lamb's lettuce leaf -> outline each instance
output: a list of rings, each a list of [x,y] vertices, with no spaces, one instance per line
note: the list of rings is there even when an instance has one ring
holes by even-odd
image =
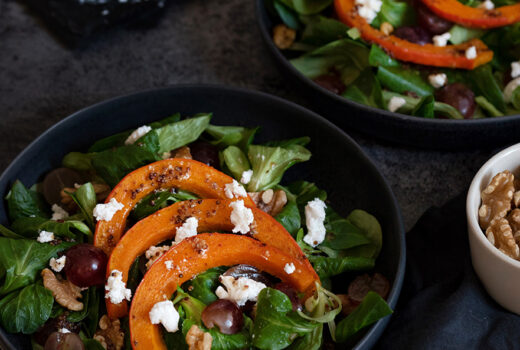
[[[25,286],[22,290],[13,292],[4,297],[0,301],[0,323],[5,330],[11,333],[20,333],[29,334],[33,333],[49,319],[53,307],[54,299],[51,291],[47,289],[39,282]]]
[[[22,236],[28,238],[34,238],[38,236],[41,231],[46,231],[54,233],[55,236],[60,237],[64,237],[76,239],[81,242],[83,234],[88,237],[92,236],[92,231],[86,224],[79,220],[75,220],[74,217],[70,217],[62,221],[55,221],[37,217],[28,217],[26,218],[20,218],[14,221],[11,227],[13,231]]]
[[[399,109],[405,113],[411,113],[421,102],[421,98],[417,98],[388,91],[382,91],[383,99],[386,106],[392,97],[402,97],[405,101],[405,105]],[[463,117],[457,109],[445,103],[434,101],[434,110],[436,115],[442,115],[448,117],[452,119],[463,119]]]
[[[6,227],[2,225],[0,225],[0,236],[8,238],[18,239],[22,239],[26,237],[23,236],[18,234]]]
[[[74,192],[69,194],[74,201],[78,206],[84,218],[92,229],[94,229],[94,225],[93,210],[97,203],[96,192],[95,194],[94,186],[89,182],[82,185]]]
[[[298,14],[293,10],[287,6],[283,4],[281,0],[274,0],[273,5],[274,9],[284,24],[288,27],[296,30],[301,27]]]
[[[288,202],[279,214],[274,217],[294,238],[301,226],[301,217],[295,197],[287,191],[286,192]]]
[[[345,91],[342,96],[362,104],[378,108],[383,108],[383,100],[381,87],[379,82],[374,75],[371,67],[367,67],[349,87]]]
[[[259,127],[253,128],[248,128],[237,126],[218,126],[209,124],[206,128],[205,132],[210,135],[213,140],[209,142],[215,145],[224,147],[233,145],[238,147],[244,151],[251,143],[255,135],[259,129]]]
[[[161,153],[167,152],[186,145],[198,139],[199,137],[204,131],[209,124],[212,114],[200,114],[191,118],[168,124],[154,130],[158,137],[159,144],[159,148],[158,152]]]
[[[50,258],[57,257],[57,253],[66,249],[75,244],[73,243],[62,243],[58,245],[42,244],[34,240],[20,239],[13,239],[0,237],[0,276],[4,276],[3,284],[0,290],[0,296],[11,292],[35,282],[40,271],[48,265]]]
[[[471,85],[472,89],[477,96],[483,96],[494,106],[501,112],[505,112],[506,107],[502,91],[492,73],[492,68],[490,64],[486,64],[467,72],[467,77],[468,81]]]
[[[320,323],[314,330],[306,334],[302,337],[299,337],[286,349],[291,350],[317,350],[321,349],[321,347],[323,340],[323,324]]]
[[[248,150],[248,157],[253,169],[253,175],[247,187],[248,192],[256,192],[265,190],[273,187],[279,183],[286,170],[296,163],[306,161],[310,159],[312,153],[302,146],[295,143],[285,147],[271,147],[259,145],[251,145]]]
[[[315,14],[320,12],[332,4],[332,0],[279,0],[284,4],[298,13],[302,15],[308,15]]]
[[[9,217],[11,221],[13,221],[19,218],[28,217],[49,217],[48,210],[37,192],[26,188],[20,180],[16,180],[6,197]]]
[[[89,153],[73,152],[69,152],[71,153],[66,154],[62,160],[62,164],[64,167],[80,171],[93,171],[94,169],[92,165],[92,160],[93,154]]]
[[[288,296],[282,292],[271,288],[264,288],[258,296],[257,310],[252,333],[253,345],[260,349],[283,349],[290,345],[297,336],[303,336],[312,332],[319,327],[319,323],[307,320],[298,315],[292,308],[292,304]]]
[[[400,63],[396,60],[388,55],[385,51],[375,44],[374,43],[371,47],[369,55],[369,62],[370,66],[376,67],[380,66],[389,67],[399,67]]]
[[[234,178],[240,180],[243,172],[249,170],[251,167],[249,163],[248,159],[244,152],[238,147],[231,145],[221,152],[221,156],[226,167]]]
[[[457,45],[465,42],[475,38],[480,38],[485,32],[485,30],[474,28],[470,28],[457,25],[454,25],[449,32],[451,36],[450,41],[452,44]]]
[[[342,343],[348,340],[353,335],[363,328],[368,326],[374,323],[380,319],[392,313],[392,311],[388,305],[376,292],[369,291],[359,306],[350,314],[338,324],[335,333],[337,342]]]
[[[412,4],[408,2],[404,1],[390,0],[383,0],[381,8],[376,18],[372,21],[371,25],[377,28],[379,28],[382,23],[387,22],[391,24],[395,28],[403,26],[407,26],[411,25],[415,23],[415,11]]]
[[[479,107],[485,111],[490,117],[499,117],[505,115],[500,111],[491,103],[483,96],[476,96],[475,100]]]
[[[425,96],[433,94],[434,88],[420,75],[418,71],[408,68],[387,66],[389,67],[379,66],[377,73],[377,77],[382,85],[392,91],[400,93],[413,92],[420,96]]]
[[[318,46],[322,46],[329,43],[346,37],[349,27],[343,23],[335,19],[322,16],[309,16],[309,17],[301,19],[305,21],[305,29],[303,30],[300,42],[311,45]]]
[[[327,279],[345,272],[354,271],[360,271],[372,269],[375,265],[375,260],[371,258],[349,256],[333,258],[324,256],[318,256],[312,255],[308,257],[320,279]]]
[[[194,278],[184,284],[183,287],[184,290],[190,290],[190,295],[208,305],[218,299],[214,292],[219,284],[219,276],[225,272],[227,268],[225,267],[216,267],[199,274]]]

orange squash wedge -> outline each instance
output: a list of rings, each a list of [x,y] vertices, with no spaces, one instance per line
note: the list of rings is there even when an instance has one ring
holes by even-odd
[[[107,275],[114,270],[122,271],[122,281],[127,282],[129,269],[136,258],[144,253],[149,247],[175,237],[177,228],[182,225],[184,220],[190,217],[195,217],[198,221],[198,232],[231,231],[234,226],[231,222],[230,217],[232,210],[230,206],[231,200],[202,199],[180,202],[176,203],[157,212],[140,221],[125,233],[112,252],[107,267]],[[318,278],[312,266],[296,242],[280,223],[268,214],[257,208],[251,208],[254,216],[251,233],[253,238],[268,245],[279,249],[302,263],[310,274],[314,274]],[[109,299],[105,299],[106,303],[108,316],[113,319],[126,316],[128,312],[126,301],[116,304],[111,303]]]
[[[109,255],[123,234],[126,227],[127,218],[131,211],[140,200],[154,190],[177,188],[191,192],[203,198],[227,199],[225,192],[225,185],[232,182],[233,178],[213,168],[195,160],[173,158],[155,162],[135,170],[123,178],[114,188],[106,200],[106,204],[113,198],[125,206],[116,212],[110,221],[99,221],[96,227],[94,239],[94,245],[102,249]],[[254,203],[248,195],[237,199],[243,199],[246,206],[255,207]]]
[[[217,266],[230,266],[238,264],[249,264],[269,273],[292,285],[296,290],[309,295],[314,291],[318,277],[309,271],[305,263],[278,249],[249,237],[228,234],[208,233],[187,238],[169,250],[155,263],[151,267],[144,277],[136,292],[132,301],[129,317],[130,335],[133,349],[153,350],[166,349],[159,326],[151,323],[149,316],[149,312],[156,303],[170,298],[178,286],[200,273]],[[284,269],[286,263],[293,263],[297,269],[291,274],[287,274]],[[166,266],[165,261],[171,261],[175,268],[169,270]]]
[[[520,22],[520,3],[504,6],[489,10],[482,8],[476,8],[465,5],[456,0],[421,0],[429,9],[440,17],[463,26],[486,29],[495,28],[509,25]]]
[[[350,26],[358,29],[362,38],[368,42],[377,44],[393,57],[399,60],[423,65],[465,69],[471,70],[492,60],[493,56],[493,52],[480,39],[473,39],[458,45],[449,45],[442,47],[438,47],[431,44],[419,45],[397,37],[392,35],[385,35],[379,30],[373,27],[362,17],[357,12],[355,0],[334,0],[336,12],[340,20]],[[477,54],[476,58],[468,59],[465,53],[470,46],[475,46]]]

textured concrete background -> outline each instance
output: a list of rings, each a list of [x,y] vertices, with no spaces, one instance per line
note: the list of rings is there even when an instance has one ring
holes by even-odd
[[[260,90],[306,105],[304,101],[284,81],[263,44],[255,21],[254,2],[250,0],[209,1],[205,0],[174,0],[157,27],[147,30],[119,29],[111,32],[82,49],[70,50],[60,45],[24,7],[12,0],[0,0],[0,172],[4,170],[19,152],[48,127],[74,111],[105,99],[139,90],[181,83],[218,83]],[[454,153],[425,151],[387,144],[347,130],[377,164],[390,183],[401,206],[407,231],[428,207],[442,204],[466,189],[476,171],[494,151]]]

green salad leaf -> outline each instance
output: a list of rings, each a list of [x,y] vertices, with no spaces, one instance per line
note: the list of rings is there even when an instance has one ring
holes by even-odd
[[[319,327],[319,323],[308,321],[297,314],[292,308],[292,304],[288,296],[282,292],[271,288],[265,288],[258,294],[257,310],[252,333],[253,345],[260,349],[283,349],[292,343],[297,336],[303,336]]]
[[[383,100],[381,87],[378,80],[377,80],[372,71],[371,67],[367,67],[349,87],[345,91],[342,95],[356,102],[366,105],[379,108],[383,108]]]
[[[273,6],[276,12],[285,25],[288,27],[296,30],[300,28],[300,22],[297,13],[293,10],[287,6],[283,4],[280,0],[273,0]]]
[[[480,38],[485,32],[485,30],[475,28],[471,28],[455,25],[449,30],[450,36],[451,34],[450,41],[452,44],[457,45],[465,42],[475,38]]]
[[[0,323],[5,330],[11,333],[18,333],[29,334],[33,333],[49,319],[53,307],[54,299],[51,291],[47,289],[40,282],[29,284],[19,291],[15,291],[0,299]]]
[[[375,265],[375,260],[371,258],[349,256],[333,258],[329,257],[312,255],[308,257],[320,279],[325,279],[350,271],[360,271],[372,269]]]
[[[19,218],[28,217],[49,217],[48,213],[42,200],[36,191],[28,189],[18,180],[16,180],[6,197],[9,217],[11,221],[13,221]]]
[[[303,337],[299,337],[286,349],[293,350],[317,350],[321,349],[321,347],[323,340],[323,324],[320,323],[316,328],[309,333],[305,334]]]
[[[377,293],[370,291],[365,297],[359,306],[350,314],[338,324],[335,333],[337,342],[342,343],[348,340],[353,335],[363,328],[368,326],[374,323],[380,319],[392,313],[392,311],[388,305]]]
[[[489,116],[494,117],[499,117],[505,115],[500,111],[491,103],[483,96],[476,96],[475,100],[478,106],[486,112]]]
[[[221,152],[221,156],[225,165],[231,174],[234,178],[240,180],[243,172],[248,170],[251,168],[247,157],[243,151],[238,147],[233,145],[228,147]]]
[[[397,27],[413,25],[415,22],[415,15],[416,13],[411,3],[405,1],[387,0],[383,0],[382,3],[381,9],[376,17],[371,24],[373,27],[379,28],[382,23],[386,22],[391,23],[393,27],[397,28]]]
[[[315,46],[322,46],[329,43],[346,37],[349,27],[338,20],[326,17],[319,15],[321,16],[310,16],[303,19],[305,22],[305,26],[300,41],[303,43]]]
[[[80,171],[93,171],[94,169],[92,165],[92,153],[71,152],[66,154],[62,160],[62,164],[64,167]]]
[[[341,74],[342,81],[347,85],[353,82],[365,68],[369,66],[368,61],[369,49],[364,45],[356,41],[349,39],[340,39],[327,44],[290,61],[293,66],[304,75],[311,79],[327,74],[334,69]]]
[[[207,305],[217,300],[218,299],[214,292],[219,284],[219,276],[224,273],[228,269],[225,267],[216,267],[199,274],[195,277],[183,285],[183,289],[190,290],[190,295]]]
[[[377,73],[377,77],[382,85],[394,92],[403,93],[411,91],[420,96],[424,96],[431,95],[435,89],[422,78],[418,71],[408,68],[387,66],[389,67],[379,66]]]
[[[381,227],[377,219],[372,215],[363,210],[358,209],[354,210],[348,215],[347,220],[362,231],[366,238],[371,241],[371,245],[367,246],[360,246],[349,250],[347,254],[354,256],[366,257],[375,259],[379,254],[381,250],[383,242],[382,231]]]
[[[95,194],[94,186],[89,182],[82,185],[74,192],[69,194],[74,201],[78,206],[85,219],[90,227],[94,230],[94,224],[93,211],[97,203],[96,192]]]
[[[396,93],[388,91],[383,91],[382,94],[385,105],[387,105],[392,97],[400,97],[404,99],[406,103],[400,110],[405,113],[411,113],[421,102],[421,98],[417,98]],[[442,115],[448,117],[452,119],[463,119],[463,117],[458,110],[450,105],[440,102],[434,101],[434,110],[436,114]]]
[[[388,67],[399,67],[400,63],[395,59],[389,56],[380,46],[373,44],[371,47],[369,55],[369,62],[370,66],[377,67],[381,66]]]
[[[212,144],[225,147],[228,146],[236,146],[242,149],[246,149],[252,141],[255,135],[258,131],[260,127],[252,128],[248,128],[237,126],[217,126],[209,124],[204,131],[208,134],[213,138]]]
[[[168,124],[154,130],[157,134],[159,143],[159,148],[158,152],[161,153],[167,152],[186,145],[198,139],[199,137],[204,131],[209,124],[212,114],[200,114],[195,117]]]
[[[54,233],[54,236],[71,238],[81,240],[81,235],[92,236],[92,232],[90,228],[81,221],[72,219],[73,217],[65,219],[67,221],[60,222],[37,217],[33,218],[30,217],[26,218],[20,218],[14,221],[11,227],[18,234],[27,238],[34,238],[38,236],[40,231],[46,231]]]
[[[248,157],[253,169],[253,174],[251,180],[247,186],[248,192],[257,192],[271,188],[278,184],[286,170],[296,163],[306,161],[310,159],[311,153],[303,146],[296,144],[292,144],[284,147],[273,147],[257,145],[250,145],[248,152]]]
[[[295,196],[286,191],[288,202],[284,207],[281,212],[276,215],[275,218],[294,238],[301,226],[301,219],[300,212],[297,205]]]
[[[490,64],[486,64],[467,72],[467,76],[468,80],[471,84],[473,90],[477,96],[483,96],[494,106],[501,112],[505,112],[506,108],[504,98],[501,90],[497,82],[492,73],[492,68]]]
[[[0,296],[24,287],[35,282],[41,270],[48,265],[50,258],[57,257],[57,253],[71,247],[74,243],[62,243],[58,245],[42,244],[34,240],[20,239],[13,239],[0,237],[0,276],[4,276],[3,286],[0,289]]]
[[[411,112],[412,115],[427,118],[434,118],[435,114],[435,100],[433,96],[434,95],[429,95],[422,97],[415,107],[413,109]]]
[[[26,237],[23,236],[18,234],[6,227],[2,225],[0,225],[0,236],[8,238],[18,239],[22,239]]]

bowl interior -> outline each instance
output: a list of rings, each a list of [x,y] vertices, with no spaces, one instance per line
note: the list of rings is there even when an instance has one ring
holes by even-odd
[[[84,150],[96,140],[126,129],[131,129],[177,112],[185,116],[200,112],[213,112],[213,124],[225,125],[262,126],[257,142],[307,135],[311,137],[310,149],[313,155],[309,162],[294,166],[287,174],[285,181],[304,179],[315,182],[328,192],[330,201],[339,213],[345,215],[355,208],[367,210],[379,219],[384,233],[384,244],[376,269],[385,275],[393,283],[388,303],[395,308],[403,279],[405,254],[404,241],[404,231],[396,201],[387,183],[374,165],[350,137],[333,125],[315,114],[296,105],[262,93],[214,86],[179,86],[144,92],[104,102],[80,111],[58,123],[43,134],[26,149],[11,165],[0,178],[0,196],[4,198],[11,184],[18,178],[27,186],[41,180],[43,174],[60,165],[61,159],[67,152]],[[358,342],[356,348],[367,348],[374,344],[388,321],[388,317],[372,326]],[[26,337],[6,334],[1,330],[0,338],[10,340],[12,349],[29,348]],[[7,224],[5,201],[0,201],[0,223]]]

